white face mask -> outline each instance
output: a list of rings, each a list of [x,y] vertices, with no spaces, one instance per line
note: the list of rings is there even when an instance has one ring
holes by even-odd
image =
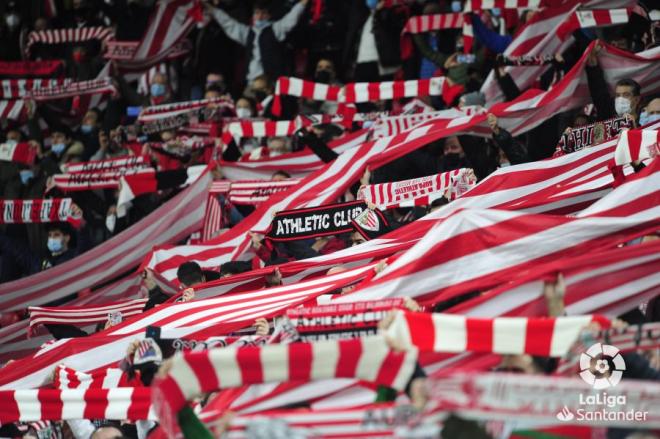
[[[622,97],[616,97],[615,100],[615,110],[618,116],[623,116],[624,114],[631,113],[632,109],[630,100],[628,98]]]
[[[252,113],[250,109],[248,108],[236,108],[236,114],[238,118],[243,119],[250,118],[252,115]]]
[[[106,227],[111,233],[114,232],[115,227],[116,223],[116,215],[112,214],[113,215],[108,215],[106,218]]]

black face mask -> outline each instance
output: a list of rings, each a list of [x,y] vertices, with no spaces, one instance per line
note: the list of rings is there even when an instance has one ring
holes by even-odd
[[[452,168],[458,168],[460,164],[460,160],[461,160],[460,154],[456,153],[449,153],[444,155],[444,162],[447,167]]]
[[[315,77],[315,81],[320,83],[329,84],[332,78],[332,74],[331,71],[327,70],[320,70],[316,72]]]

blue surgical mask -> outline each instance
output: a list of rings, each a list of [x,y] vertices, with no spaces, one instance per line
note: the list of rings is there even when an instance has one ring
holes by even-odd
[[[461,2],[459,1],[452,1],[451,5],[451,9],[453,13],[461,12],[462,8]]]
[[[378,3],[378,0],[366,0],[365,2],[367,7],[372,10],[375,9]]]
[[[641,126],[645,126],[651,123],[653,123],[659,120],[660,120],[660,114],[650,114],[650,115],[645,111],[640,114],[639,121],[639,125]]]
[[[62,154],[66,148],[66,145],[63,143],[57,143],[51,145],[51,150],[58,156]]]
[[[82,124],[80,128],[82,133],[87,134],[91,133],[93,130],[93,125]]]
[[[166,92],[166,88],[164,84],[159,84],[155,83],[150,85],[150,92],[152,96],[157,97],[163,96]]]
[[[63,243],[61,238],[48,238],[47,244],[48,250],[52,253],[57,253],[63,250]]]
[[[268,25],[269,21],[267,20],[263,20],[257,20],[254,22],[254,26],[259,29],[263,28]]]
[[[25,169],[19,171],[20,178],[23,185],[26,185],[30,179],[34,178],[34,172],[30,169]]]
[[[501,9],[499,8],[492,8],[491,11],[492,15],[496,17],[499,17],[501,14]]]

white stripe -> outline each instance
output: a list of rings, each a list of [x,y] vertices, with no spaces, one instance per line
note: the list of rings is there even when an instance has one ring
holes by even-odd
[[[493,321],[493,336],[492,353],[515,354],[522,354],[525,350],[527,318],[495,318]]]

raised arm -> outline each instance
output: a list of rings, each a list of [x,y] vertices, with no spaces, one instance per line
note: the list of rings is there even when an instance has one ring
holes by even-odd
[[[279,20],[273,23],[272,28],[275,36],[279,41],[283,41],[286,37],[287,33],[293,29],[298,22],[304,10],[308,0],[300,0],[288,13]]]
[[[219,8],[215,8],[207,4],[207,9],[211,14],[215,20],[222,28],[228,37],[242,45],[246,45],[247,43],[250,27],[236,20],[227,14],[226,12]]]

